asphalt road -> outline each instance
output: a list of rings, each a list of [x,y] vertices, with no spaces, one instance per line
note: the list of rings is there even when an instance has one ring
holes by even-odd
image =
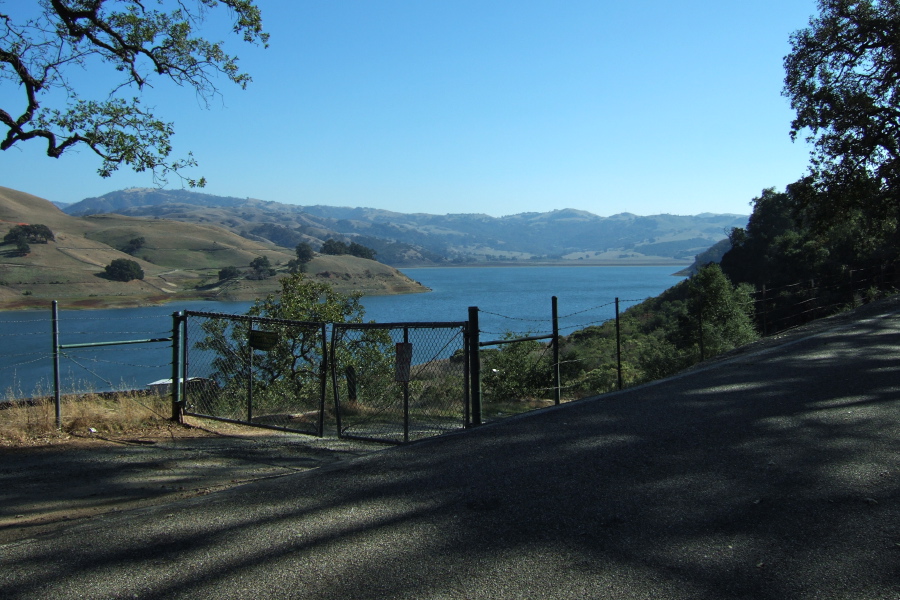
[[[173,598],[448,599],[452,598],[893,599],[900,597],[900,390],[900,303],[884,303],[858,319],[841,318],[761,345],[670,380],[340,462],[335,465],[153,507],[101,516],[44,535],[0,546],[0,598]]]

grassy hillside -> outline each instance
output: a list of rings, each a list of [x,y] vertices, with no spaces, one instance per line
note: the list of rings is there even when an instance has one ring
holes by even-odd
[[[94,307],[156,303],[174,299],[197,299],[250,300],[278,290],[277,275],[263,280],[238,279],[220,283],[217,272],[228,265],[246,269],[254,258],[265,256],[280,275],[286,273],[286,264],[294,257],[290,251],[268,243],[252,241],[217,227],[153,218],[140,218],[117,215],[68,216],[47,200],[0,186],[0,238],[18,224],[45,224],[54,232],[56,239],[45,244],[32,243],[26,256],[18,256],[13,245],[0,245],[0,308],[10,309],[43,306],[55,298],[64,307]],[[345,292],[358,291],[369,294],[408,293],[426,290],[391,267],[372,261],[350,257],[322,257],[315,258],[308,266],[309,276],[331,282],[335,288]],[[135,280],[125,283],[104,278],[104,267],[118,257],[138,262],[145,273],[144,281]],[[144,245],[131,255],[122,251],[131,239],[144,238]]]
[[[694,256],[725,237],[725,231],[746,225],[747,216],[706,214],[685,216],[663,214],[646,217],[623,213],[604,218],[582,210],[567,209],[493,217],[482,214],[431,215],[423,213],[405,214],[377,209],[285,204],[248,198],[221,197],[184,190],[163,190],[131,188],[83,200],[65,208],[69,215],[112,213],[145,218],[153,217],[221,227],[251,240],[275,243],[290,250],[303,241],[318,249],[328,238],[359,243],[375,250],[380,261],[394,265],[477,264],[523,262],[530,264],[666,264],[686,266]]]

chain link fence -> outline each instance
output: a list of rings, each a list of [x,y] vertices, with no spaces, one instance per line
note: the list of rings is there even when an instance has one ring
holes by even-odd
[[[326,369],[326,327],[324,323],[291,321],[255,317],[186,311],[185,315],[182,400],[185,414],[322,436],[325,423]]]
[[[332,329],[331,360],[334,401],[339,436],[395,443],[399,443],[436,435],[467,426],[469,422],[466,335],[466,323],[361,324],[333,324]]]

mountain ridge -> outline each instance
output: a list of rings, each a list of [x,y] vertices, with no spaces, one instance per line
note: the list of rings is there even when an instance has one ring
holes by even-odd
[[[257,199],[217,196],[190,191],[130,188],[83,200],[64,208],[68,214],[83,215],[110,212],[126,215],[172,219],[200,223],[213,223],[250,239],[265,240],[289,249],[302,241],[317,247],[329,238],[361,243],[376,250],[380,261],[396,266],[416,266],[515,261],[585,262],[653,262],[657,264],[687,265],[695,256],[726,237],[732,227],[746,227],[747,215],[705,213],[692,216],[666,214],[642,216],[623,211],[606,218],[580,209],[567,208],[494,217],[483,213],[431,214],[422,212],[404,213],[367,207],[288,204]]]

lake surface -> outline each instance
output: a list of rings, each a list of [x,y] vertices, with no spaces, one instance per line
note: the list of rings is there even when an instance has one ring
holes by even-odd
[[[482,339],[502,337],[506,331],[545,335],[551,332],[551,297],[556,295],[562,335],[614,317],[617,296],[622,309],[656,295],[683,279],[672,275],[676,267],[463,267],[403,269],[404,273],[433,290],[424,294],[364,297],[365,319],[384,323],[411,322],[466,321],[469,306],[478,306]],[[171,377],[171,344],[161,343],[67,350],[61,362],[61,380],[65,391],[79,391],[140,388],[152,381]],[[51,311],[41,311],[0,312],[0,396],[21,397],[52,392],[52,358]],[[173,311],[190,310],[234,314],[246,314],[251,302],[176,302],[161,306],[88,311],[60,311],[60,344],[167,337],[171,334]]]

